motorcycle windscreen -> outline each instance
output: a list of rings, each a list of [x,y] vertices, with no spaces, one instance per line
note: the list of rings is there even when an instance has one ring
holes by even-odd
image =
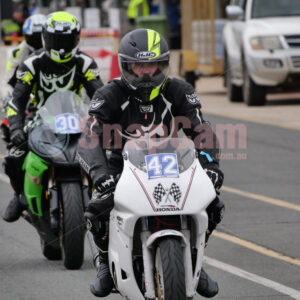
[[[127,141],[123,151],[126,155],[131,163],[139,169],[148,173],[148,178],[169,177],[177,177],[191,166],[195,159],[195,149],[193,141],[187,138],[176,138],[150,139],[141,138]]]
[[[81,132],[80,121],[88,115],[88,104],[75,93],[71,91],[57,91],[50,96],[45,102],[43,106],[37,111],[37,119],[29,129],[29,148],[38,155],[44,158],[47,158],[53,162],[62,163],[70,163],[74,161],[73,150],[69,147],[74,139],[73,136],[77,135]]]
[[[35,153],[41,157],[48,159],[60,156],[65,150],[68,146],[71,137],[67,134],[57,134],[46,125],[44,124],[39,125],[41,126],[37,126],[30,132],[28,141],[30,149]]]

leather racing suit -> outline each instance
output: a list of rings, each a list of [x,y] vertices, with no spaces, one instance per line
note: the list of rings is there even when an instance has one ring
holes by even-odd
[[[37,108],[41,107],[49,96],[53,93],[60,90],[71,90],[80,95],[82,87],[86,88],[87,95],[91,98],[97,88],[101,87],[103,84],[100,78],[97,65],[93,58],[80,51],[69,61],[65,63],[57,63],[49,58],[47,52],[41,50],[24,61],[19,67],[17,71],[17,81],[13,92],[12,99],[8,104],[9,106],[7,114],[11,132],[18,128],[22,128],[24,124],[25,112],[26,105],[29,99],[30,93],[34,93],[33,105]]]
[[[136,137],[146,131],[150,131],[150,136],[154,134],[165,136],[175,134],[178,130],[182,128],[187,136],[190,136],[194,141],[196,149],[203,152],[208,155],[199,155],[199,160],[203,167],[207,164],[219,165],[219,149],[217,140],[210,124],[203,119],[200,102],[192,86],[176,78],[168,79],[160,95],[152,101],[146,104],[141,102],[127,86],[122,80],[117,78],[112,81],[101,89],[97,90],[90,104],[89,114],[90,118],[85,131],[87,135],[83,135],[78,150],[78,154],[82,167],[91,177],[94,184],[103,174],[119,174],[122,170],[122,159],[121,152],[127,137],[129,138]],[[110,133],[106,129],[108,124],[108,129],[114,128],[116,132],[121,130],[122,144],[117,137],[110,145]],[[112,154],[108,163],[104,149],[112,149]],[[100,136],[95,144],[96,136]]]
[[[65,63],[57,63],[50,59],[46,51],[39,50],[21,63],[17,71],[17,81],[13,91],[12,98],[9,102],[6,110],[11,137],[16,130],[23,130],[26,115],[25,114],[26,106],[32,93],[34,96],[31,101],[31,107],[37,109],[43,105],[48,97],[53,93],[60,90],[70,90],[80,95],[83,87],[85,88],[87,94],[91,99],[96,89],[103,85],[99,75],[98,67],[94,59],[83,52],[79,51],[71,60]],[[23,177],[20,167],[26,154],[26,150],[21,156],[17,147],[13,147],[7,155],[3,164],[5,172],[10,178],[13,187],[18,194],[22,191]]]
[[[96,187],[101,178],[112,175],[115,177],[122,172],[123,164],[122,151],[126,138],[137,137],[147,130],[150,136],[156,135],[163,136],[176,135],[178,130],[182,128],[186,135],[191,137],[199,154],[198,157],[203,168],[214,169],[220,174],[217,188],[221,187],[223,179],[223,174],[219,167],[219,149],[217,139],[210,124],[205,121],[200,110],[201,106],[199,99],[192,86],[185,82],[174,78],[167,80],[160,94],[153,101],[146,103],[141,102],[134,91],[125,84],[122,79],[116,78],[103,87],[97,90],[90,104],[89,112],[90,116],[83,131],[78,147],[78,158],[82,167],[91,178]],[[102,224],[107,224],[109,212],[113,207],[113,197],[107,197],[101,201],[92,198],[87,211],[97,216]],[[94,239],[100,251],[106,254],[108,243],[101,236],[104,232],[97,234],[92,227]],[[220,211],[225,207],[217,197],[213,205],[213,213],[216,217],[215,206]],[[213,226],[220,222],[220,212],[216,220],[212,220]],[[106,156],[106,148],[112,151],[108,160]]]

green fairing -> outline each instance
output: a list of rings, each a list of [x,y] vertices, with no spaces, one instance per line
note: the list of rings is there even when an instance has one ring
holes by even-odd
[[[42,178],[44,171],[48,169],[48,163],[44,160],[32,152],[29,152],[26,157],[24,161],[22,169],[25,170],[24,187],[24,193],[28,203],[30,211],[34,214],[39,216],[43,216],[42,207],[42,192],[43,188],[42,184]],[[38,184],[33,182],[33,179],[39,179]],[[35,200],[35,206],[33,203]]]

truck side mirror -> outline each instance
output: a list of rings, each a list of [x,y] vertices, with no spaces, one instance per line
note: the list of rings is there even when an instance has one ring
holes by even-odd
[[[243,17],[244,13],[243,9],[241,7],[234,5],[230,5],[226,6],[226,13],[228,18],[232,20],[242,19],[241,18]]]

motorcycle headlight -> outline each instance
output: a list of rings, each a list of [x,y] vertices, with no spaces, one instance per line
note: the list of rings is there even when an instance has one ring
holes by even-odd
[[[274,50],[281,49],[283,48],[279,38],[278,36],[267,36],[263,37],[253,37],[250,39],[250,43],[252,50]]]

